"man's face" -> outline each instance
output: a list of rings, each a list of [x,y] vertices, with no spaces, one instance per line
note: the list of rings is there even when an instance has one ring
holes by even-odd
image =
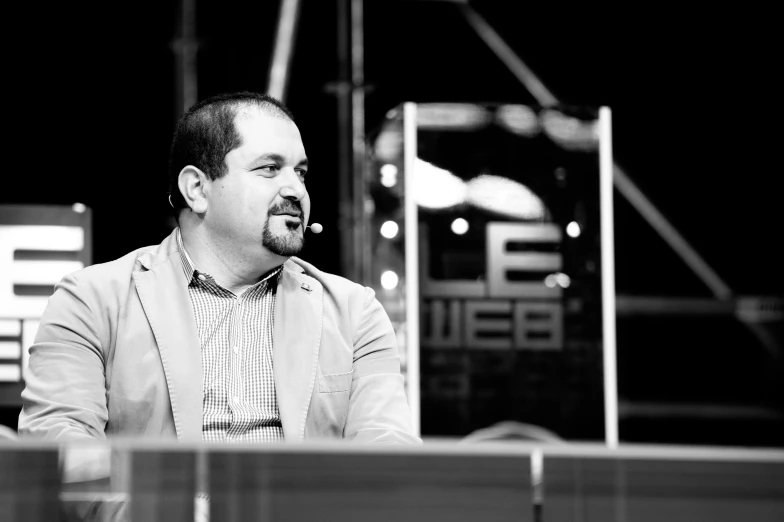
[[[309,218],[310,202],[304,182],[308,167],[306,155],[300,134],[295,124],[287,119],[267,115],[254,108],[239,109],[234,125],[242,138],[242,145],[228,153],[225,159],[228,170],[225,176],[210,182],[209,204],[205,222],[213,238],[233,255],[251,259],[267,252],[286,258],[299,253],[304,244],[304,228]]]

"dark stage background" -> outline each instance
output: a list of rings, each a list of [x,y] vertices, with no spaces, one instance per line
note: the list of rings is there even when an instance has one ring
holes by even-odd
[[[612,107],[615,160],[738,295],[784,295],[780,177],[782,121],[779,36],[782,22],[768,10],[739,6],[686,11],[662,6],[614,9],[574,8],[559,4],[544,8],[530,3],[478,0],[470,4],[492,24],[559,99],[570,104]],[[179,2],[141,1],[65,4],[15,3],[4,16],[4,152],[6,171],[0,203],[70,204],[79,201],[93,209],[93,261],[110,261],[136,248],[159,242],[169,231],[166,175],[168,150],[175,120],[175,62],[171,42],[176,38]],[[388,110],[404,101],[536,102],[467,25],[453,4],[435,1],[365,0],[366,130],[370,136]],[[312,219],[325,225],[324,233],[310,238],[303,257],[329,272],[340,273],[337,203],[337,102],[327,86],[338,79],[336,1],[303,0],[287,102],[296,116],[313,167],[308,182],[313,204]],[[277,21],[278,1],[197,0],[199,99],[224,91],[265,89]],[[615,197],[617,293],[711,297],[709,292],[624,199]],[[754,383],[736,368],[765,363],[754,354],[752,363],[737,353],[754,348],[732,344],[741,341],[712,338],[706,330],[695,353],[667,353],[668,337],[657,331],[646,352],[624,363],[648,375],[651,389],[665,385],[657,377],[664,369],[681,366],[715,373],[716,389],[732,398]],[[672,394],[702,394],[686,387]]]

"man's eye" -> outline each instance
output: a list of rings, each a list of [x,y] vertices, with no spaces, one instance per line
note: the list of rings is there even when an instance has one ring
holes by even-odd
[[[269,172],[274,172],[278,170],[278,169],[277,165],[273,165],[275,164],[271,165],[267,165],[260,167],[260,170],[263,170]]]

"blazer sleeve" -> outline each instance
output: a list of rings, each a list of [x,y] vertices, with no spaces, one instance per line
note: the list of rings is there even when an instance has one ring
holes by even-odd
[[[22,397],[23,407],[19,417],[19,435],[67,442],[97,440],[106,440],[104,431],[108,417],[103,353],[95,315],[95,306],[89,286],[79,281],[75,273],[65,277],[56,287],[43,315],[30,355]]]
[[[354,348],[353,374],[348,414],[343,438],[365,443],[422,443],[414,433],[411,424],[411,414],[404,389],[404,379],[400,372],[400,364],[397,343],[392,325],[386,313],[371,288],[365,288],[363,308],[353,342]]]

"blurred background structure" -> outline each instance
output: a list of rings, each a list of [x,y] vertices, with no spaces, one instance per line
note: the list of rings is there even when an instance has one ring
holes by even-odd
[[[323,270],[361,281],[371,276],[360,268],[367,144],[373,144],[391,111],[406,101],[547,107],[547,94],[568,107],[612,107],[614,157],[633,184],[620,186],[615,199],[615,261],[618,302],[618,373],[621,441],[771,446],[784,446],[784,362],[781,192],[776,191],[780,174],[781,81],[777,73],[776,19],[768,13],[737,8],[644,12],[520,4],[498,0],[376,0],[178,1],[14,6],[8,19],[14,27],[7,35],[6,84],[10,167],[0,201],[4,205],[84,205],[91,217],[91,263],[107,262],[139,247],[159,242],[173,226],[166,195],[168,149],[176,119],[194,102],[217,93],[241,90],[274,91],[292,108],[313,167],[307,184],[313,199],[312,220],[324,224],[324,233],[310,237],[303,257]],[[483,426],[453,420],[423,425],[423,435],[464,436]],[[15,428],[18,405],[5,400],[1,423]],[[17,343],[20,333],[0,332],[2,346]],[[559,408],[556,388],[539,390]],[[541,419],[496,419],[536,423]],[[540,81],[524,85],[520,75]],[[459,165],[461,149],[449,161]],[[659,212],[645,214],[639,205]]]

